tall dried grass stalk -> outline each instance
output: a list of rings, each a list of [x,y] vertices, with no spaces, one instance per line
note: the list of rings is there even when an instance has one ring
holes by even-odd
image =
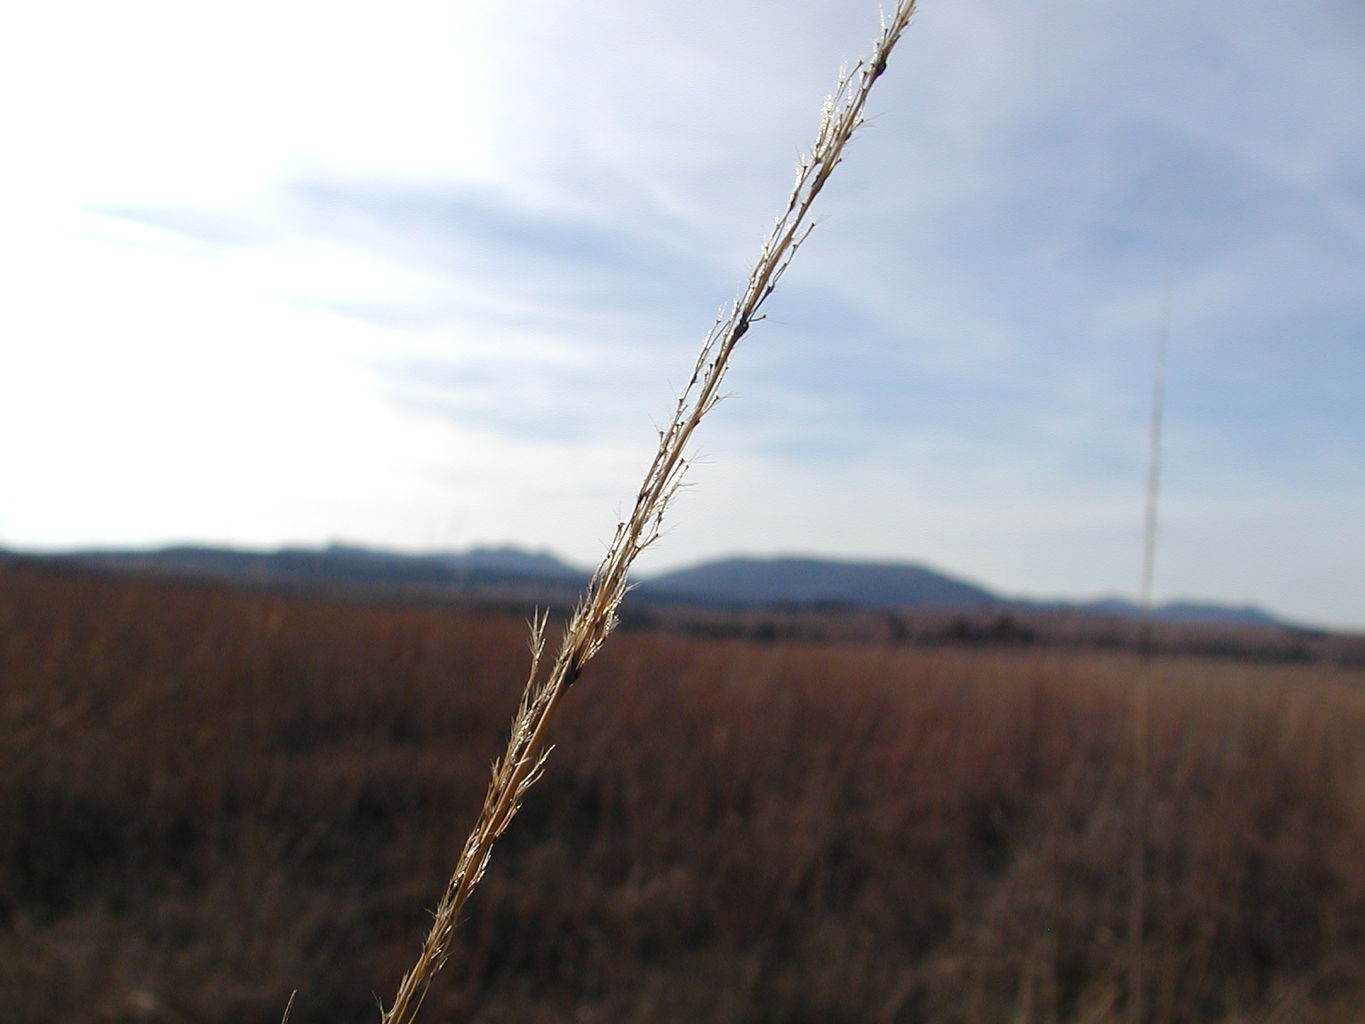
[[[663,520],[687,467],[686,449],[701,420],[721,398],[720,387],[735,347],[761,314],[763,306],[813,227],[807,215],[862,121],[865,103],[912,15],[916,0],[901,0],[892,16],[884,19],[872,56],[845,71],[822,109],[819,129],[811,152],[798,163],[796,179],[784,209],[763,246],[741,294],[726,315],[718,318],[706,336],[688,382],[679,396],[669,425],[659,432],[659,445],[640,487],[630,516],[617,525],[614,538],[565,628],[558,654],[546,674],[541,672],[545,643],[545,619],[538,617],[532,626],[530,671],[505,752],[495,763],[482,811],[461,852],[417,960],[403,978],[393,1002],[383,1016],[384,1024],[406,1024],[415,1018],[434,977],[448,959],[451,939],[463,906],[486,868],[494,844],[516,814],[523,796],[540,775],[549,750],[546,728],[561,698],[616,626],[618,609],[629,587],[629,571],[637,556],[658,538]]]
[[[1142,561],[1140,587],[1139,668],[1133,698],[1132,734],[1133,754],[1132,815],[1130,845],[1130,891],[1128,933],[1128,1019],[1131,1024],[1145,1024],[1147,1017],[1147,970],[1145,954],[1147,905],[1147,841],[1150,828],[1150,792],[1153,632],[1152,611],[1158,532],[1159,493],[1162,461],[1162,432],[1164,423],[1166,358],[1169,339],[1169,285],[1163,303],[1155,356],[1152,401],[1148,440],[1148,471],[1146,476]]]

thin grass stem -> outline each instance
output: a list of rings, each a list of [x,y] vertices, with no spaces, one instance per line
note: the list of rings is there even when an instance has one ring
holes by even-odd
[[[822,110],[819,129],[810,153],[799,162],[794,186],[739,295],[726,315],[718,318],[706,335],[692,371],[639,488],[630,516],[617,524],[613,539],[567,624],[554,662],[542,673],[546,622],[540,617],[532,624],[532,663],[519,709],[514,719],[505,753],[495,764],[483,808],[460,854],[415,964],[403,977],[393,1002],[383,1014],[383,1024],[410,1024],[416,1017],[433,980],[447,960],[461,910],[485,870],[494,844],[514,817],[527,790],[539,778],[548,752],[547,727],[562,697],[616,626],[618,609],[629,588],[629,572],[637,556],[659,538],[662,522],[687,468],[686,449],[700,423],[721,397],[720,387],[736,345],[762,316],[762,309],[811,230],[808,214],[861,122],[869,93],[881,75],[915,8],[915,0],[902,0],[884,23],[871,57],[845,72]]]

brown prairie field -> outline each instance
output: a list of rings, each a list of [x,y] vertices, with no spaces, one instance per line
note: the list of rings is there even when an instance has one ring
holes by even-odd
[[[1001,650],[701,637],[655,628],[620,632],[566,698],[547,772],[499,845],[421,1017],[430,1021],[768,1024],[814,1022],[1115,1024],[1126,1019],[1134,828],[1134,696],[1141,669],[1131,654],[1059,648]],[[412,958],[479,801],[524,681],[527,631],[522,617],[423,604],[272,592],[67,572],[15,562],[0,569],[0,1017],[9,1022],[277,1022],[296,988],[291,1024],[371,1022]],[[1365,1022],[1365,669],[1177,657],[1154,662],[1145,823],[1144,1001],[1151,1024]]]

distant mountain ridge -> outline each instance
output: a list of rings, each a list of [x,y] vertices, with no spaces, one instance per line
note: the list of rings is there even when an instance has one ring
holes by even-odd
[[[1154,605],[1151,614],[1155,621],[1208,625],[1288,627],[1294,625],[1254,605],[1228,605],[1184,599]],[[1010,599],[1009,606],[1020,609],[1047,612],[1076,612],[1121,619],[1133,619],[1141,616],[1141,606],[1136,602],[1122,597],[1107,597],[1085,600],[1043,600],[1023,598]]]
[[[646,599],[729,604],[752,607],[784,605],[843,604],[861,607],[993,608],[1047,611],[1075,611],[1129,619],[1141,614],[1138,603],[1122,598],[1044,601],[1003,596],[987,588],[914,563],[866,562],[825,558],[784,556],[770,558],[732,557],[649,577],[637,590]],[[1254,606],[1231,606],[1182,599],[1152,608],[1155,619],[1210,624],[1286,626],[1285,622]]]
[[[783,557],[767,558],[733,557],[651,577],[638,588],[641,595],[654,600],[685,600],[701,603],[726,603],[749,606],[839,603],[868,607],[895,606],[979,607],[1003,603],[1000,598],[985,589],[915,564],[857,562],[808,557]]]
[[[590,580],[590,570],[570,565],[549,551],[531,551],[511,546],[475,547],[463,552],[408,554],[334,543],[322,548],[289,547],[268,551],[185,545],[149,550],[100,549],[68,552],[45,557],[98,568],[208,576],[244,581],[318,585],[369,586],[463,593],[499,592],[568,602]],[[1140,607],[1128,599],[1044,600],[1007,597],[982,586],[915,563],[859,561],[807,556],[750,557],[738,555],[652,575],[637,582],[632,602],[744,607],[803,606],[838,604],[867,608],[953,608],[1083,612],[1120,618],[1138,616]],[[1162,621],[1231,625],[1285,626],[1290,624],[1257,607],[1182,600],[1153,608],[1153,617]]]
[[[141,551],[99,549],[66,553],[57,557],[64,561],[105,569],[158,571],[179,575],[204,575],[247,581],[364,586],[450,588],[464,590],[507,585],[578,589],[588,582],[589,572],[567,565],[549,552],[532,552],[512,547],[477,547],[461,553],[407,554],[334,543],[324,548],[285,547],[272,552],[188,545]]]

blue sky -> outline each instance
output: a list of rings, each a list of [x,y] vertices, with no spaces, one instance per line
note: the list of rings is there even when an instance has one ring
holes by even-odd
[[[258,547],[339,540],[419,551],[516,542],[590,565],[601,555],[714,312],[733,298],[785,192],[840,65],[866,52],[877,30],[877,6],[842,0],[425,2],[244,2],[225,7],[132,0],[34,5],[9,18],[0,63],[10,155],[0,173],[7,297],[0,304],[0,545],[27,549],[201,541]],[[1256,602],[1305,622],[1365,629],[1365,12],[1357,0],[1259,6],[1220,0],[1118,4],[1100,0],[925,0],[870,104],[871,117],[821,201],[819,227],[735,359],[727,400],[703,427],[691,480],[645,570],[743,551],[917,560],[1021,596],[1087,596],[1136,590],[1154,350],[1164,315],[1170,323],[1158,596]]]

